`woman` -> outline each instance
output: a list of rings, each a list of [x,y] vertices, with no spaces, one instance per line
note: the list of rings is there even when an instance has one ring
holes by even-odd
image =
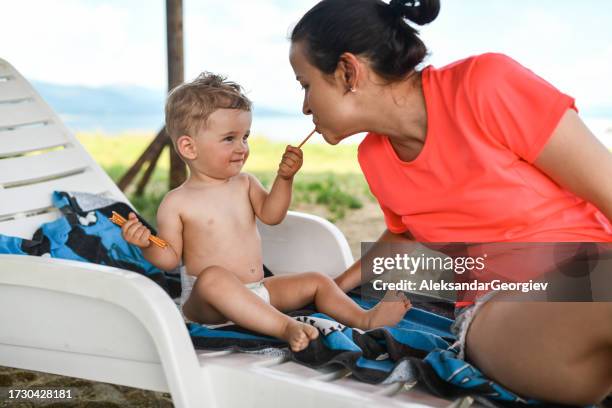
[[[426,54],[426,48],[406,19],[422,26],[436,19],[440,0],[392,1],[389,5],[379,0],[323,0],[305,14],[292,31],[290,61],[304,92],[303,113],[312,116],[314,123],[327,142],[333,145],[355,133],[370,132],[359,147],[359,161],[366,178],[383,211],[388,229],[378,242],[414,240],[434,242],[612,242],[612,156],[595,138],[577,115],[573,100],[507,56],[492,53],[471,57],[439,69],[431,67],[415,70]],[[569,404],[594,404],[612,392],[612,303],[552,303],[486,302],[472,306],[458,336],[465,339],[465,356],[491,378],[522,396]],[[359,261],[335,280],[345,292],[361,284]]]

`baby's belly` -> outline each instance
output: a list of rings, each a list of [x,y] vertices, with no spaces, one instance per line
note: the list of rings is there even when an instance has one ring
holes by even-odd
[[[220,266],[235,274],[239,279],[245,283],[255,282],[263,279],[263,263],[261,247],[261,239],[255,229],[255,233],[248,231],[234,231],[219,236],[215,234],[195,242],[185,242],[183,258],[188,275],[198,276],[206,268],[212,266]]]

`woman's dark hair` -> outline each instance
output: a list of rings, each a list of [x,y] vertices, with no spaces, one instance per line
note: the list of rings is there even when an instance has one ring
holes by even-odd
[[[369,60],[374,71],[383,78],[390,82],[401,80],[419,64],[424,60],[428,50],[418,36],[418,31],[407,23],[405,19],[421,26],[432,21],[437,17],[440,7],[440,0],[423,0],[403,1],[393,0],[388,4],[380,0],[322,0],[303,16],[292,31],[290,38],[293,43],[304,43],[306,55],[310,63],[326,74],[331,74],[335,71],[340,57],[345,51],[365,57]]]

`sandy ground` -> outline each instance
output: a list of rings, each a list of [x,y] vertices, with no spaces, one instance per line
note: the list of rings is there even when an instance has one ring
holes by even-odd
[[[173,407],[172,401],[169,394],[149,391],[103,383],[93,382],[80,379],[24,370],[0,367],[0,407],[85,407],[89,408],[108,407]],[[336,223],[346,236],[355,258],[359,256],[360,241],[375,241],[385,228],[380,211],[376,203],[365,202],[364,207],[358,210],[350,211],[344,219]],[[51,401],[41,400],[21,401],[9,400],[7,396],[9,390],[33,388],[49,388],[58,390],[71,389],[79,396],[71,400]],[[326,212],[323,207],[311,205],[298,208],[299,210],[325,216]]]
[[[160,393],[103,383],[92,382],[80,379],[60,376],[30,371],[0,367],[0,407],[17,407],[21,408],[32,407],[85,407],[89,408],[136,407],[158,407],[162,408],[173,407],[172,401],[169,394]],[[73,394],[73,399],[53,400],[36,399],[30,400],[12,400],[8,398],[8,390],[29,389],[39,389],[70,390]]]

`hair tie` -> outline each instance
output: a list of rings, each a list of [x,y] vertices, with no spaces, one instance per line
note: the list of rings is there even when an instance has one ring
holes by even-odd
[[[410,1],[402,0],[390,0],[389,6],[393,12],[403,17],[407,13],[407,8],[418,7],[421,5],[420,0],[414,0]]]

